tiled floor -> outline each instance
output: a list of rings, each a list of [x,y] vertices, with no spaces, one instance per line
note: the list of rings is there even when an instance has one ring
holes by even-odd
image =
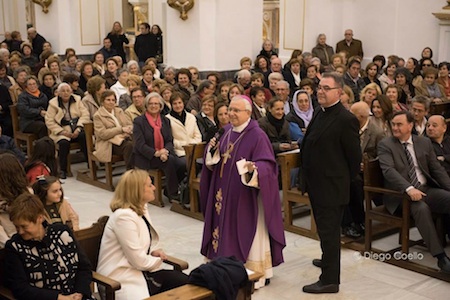
[[[340,293],[332,295],[311,295],[302,293],[301,289],[303,285],[315,282],[321,272],[311,264],[311,260],[320,256],[320,249],[319,242],[302,236],[286,232],[287,246],[284,251],[285,263],[276,268],[270,285],[256,291],[252,298],[257,300],[274,299],[278,300],[305,299],[393,299],[397,300],[430,299],[450,299],[450,283],[427,277],[423,275],[370,259],[361,258],[358,253],[347,249],[342,250],[342,265]],[[150,213],[155,226],[159,232],[167,253],[188,261],[190,265],[188,272],[202,263],[203,259],[199,252],[202,233],[202,222],[170,211],[169,203],[163,209],[150,205]],[[110,214],[109,203],[113,193],[80,182],[73,178],[68,178],[63,185],[64,193],[80,216],[80,227],[87,227],[101,216]],[[80,165],[73,165],[75,175]],[[448,247],[446,251],[450,254]]]

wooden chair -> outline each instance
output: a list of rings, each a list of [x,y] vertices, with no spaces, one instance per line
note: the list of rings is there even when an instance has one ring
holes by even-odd
[[[192,300],[211,299],[215,299],[215,296],[213,292],[207,288],[190,284],[187,284],[171,290],[155,295],[143,300]],[[254,282],[259,280],[263,275],[260,273],[255,272],[249,276],[247,284],[240,288],[236,300],[249,300],[254,290]]]
[[[88,123],[84,125],[88,158],[89,170],[84,170],[78,171],[77,180],[102,188],[107,190],[114,191],[115,188],[113,182],[113,164],[120,162],[124,160],[123,156],[116,155],[112,155],[111,162],[104,163],[105,167],[105,175],[104,177],[106,182],[103,182],[98,179],[102,178],[97,173],[99,169],[96,163],[100,163],[98,159],[93,155],[94,149],[94,130],[93,123]]]
[[[78,242],[80,246],[86,254],[91,264],[93,272],[93,282],[97,283],[105,288],[105,293],[106,299],[115,300],[115,291],[120,289],[120,283],[108,277],[102,275],[94,271],[97,269],[98,257],[101,241],[105,226],[108,220],[109,216],[103,216],[98,219],[98,221],[87,228],[76,231],[74,231],[74,235]]]
[[[17,107],[15,104],[9,106],[11,115],[13,128],[14,138],[15,142],[18,147],[21,147],[21,145],[25,144],[27,151],[28,158],[29,156],[30,158],[33,150],[33,143],[36,139],[37,141],[37,136],[35,134],[29,133],[24,133],[20,130],[19,123],[19,117],[17,109]]]
[[[188,173],[189,193],[189,207],[185,207],[178,203],[172,203],[171,210],[191,217],[199,220],[203,220],[203,215],[200,210],[199,196],[200,184],[200,176],[197,176],[198,172],[197,173],[196,163],[197,159],[202,158],[205,150],[206,143],[203,143],[196,144],[191,144],[184,146],[185,151],[186,155],[186,161]]]
[[[149,203],[159,207],[164,207],[163,194],[162,196],[163,184],[163,171],[158,169],[151,169],[147,171],[152,178],[153,185],[154,185],[156,189],[155,192],[155,200],[154,200],[150,202]]]
[[[303,196],[300,190],[296,187],[291,188],[291,169],[299,167],[299,152],[295,153],[279,153],[277,159],[281,167],[282,188],[282,192],[284,212],[284,226],[285,230],[318,240],[317,230],[309,197],[305,193]],[[308,207],[307,213],[310,215],[310,229],[294,225],[294,218],[293,208],[299,204]]]

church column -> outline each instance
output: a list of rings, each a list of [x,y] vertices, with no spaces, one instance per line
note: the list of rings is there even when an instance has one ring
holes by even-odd
[[[263,1],[259,0],[246,1],[238,0],[196,0],[194,6],[188,13],[188,19],[184,21],[180,18],[180,12],[168,6],[165,1],[153,0],[149,13],[152,22],[159,23],[164,31],[165,55],[165,63],[179,68],[193,65],[202,70],[226,70],[239,69],[239,61],[244,56],[250,56],[253,60],[261,49]],[[164,13],[163,17],[156,12]]]
[[[437,13],[433,13],[434,16],[439,19],[439,49],[438,53],[439,57],[436,61],[439,62],[445,61],[450,62],[450,1],[447,1],[448,5],[444,7],[442,11]]]

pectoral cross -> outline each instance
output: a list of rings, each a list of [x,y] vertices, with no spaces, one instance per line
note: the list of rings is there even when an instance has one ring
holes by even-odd
[[[223,158],[220,171],[220,178],[222,178],[223,174],[223,170],[224,166],[227,162],[230,157],[231,159],[231,152],[232,152],[234,148],[234,144],[231,142],[229,142],[226,152],[223,154],[222,155]]]

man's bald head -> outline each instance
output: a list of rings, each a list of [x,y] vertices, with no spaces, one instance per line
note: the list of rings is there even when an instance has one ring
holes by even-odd
[[[428,119],[426,131],[428,137],[433,140],[438,142],[439,143],[441,142],[447,129],[447,127],[445,119],[442,115],[433,115]]]
[[[360,127],[364,126],[367,121],[367,120],[370,115],[370,108],[366,102],[360,101],[353,104],[350,109],[350,112],[356,116],[360,124]]]

